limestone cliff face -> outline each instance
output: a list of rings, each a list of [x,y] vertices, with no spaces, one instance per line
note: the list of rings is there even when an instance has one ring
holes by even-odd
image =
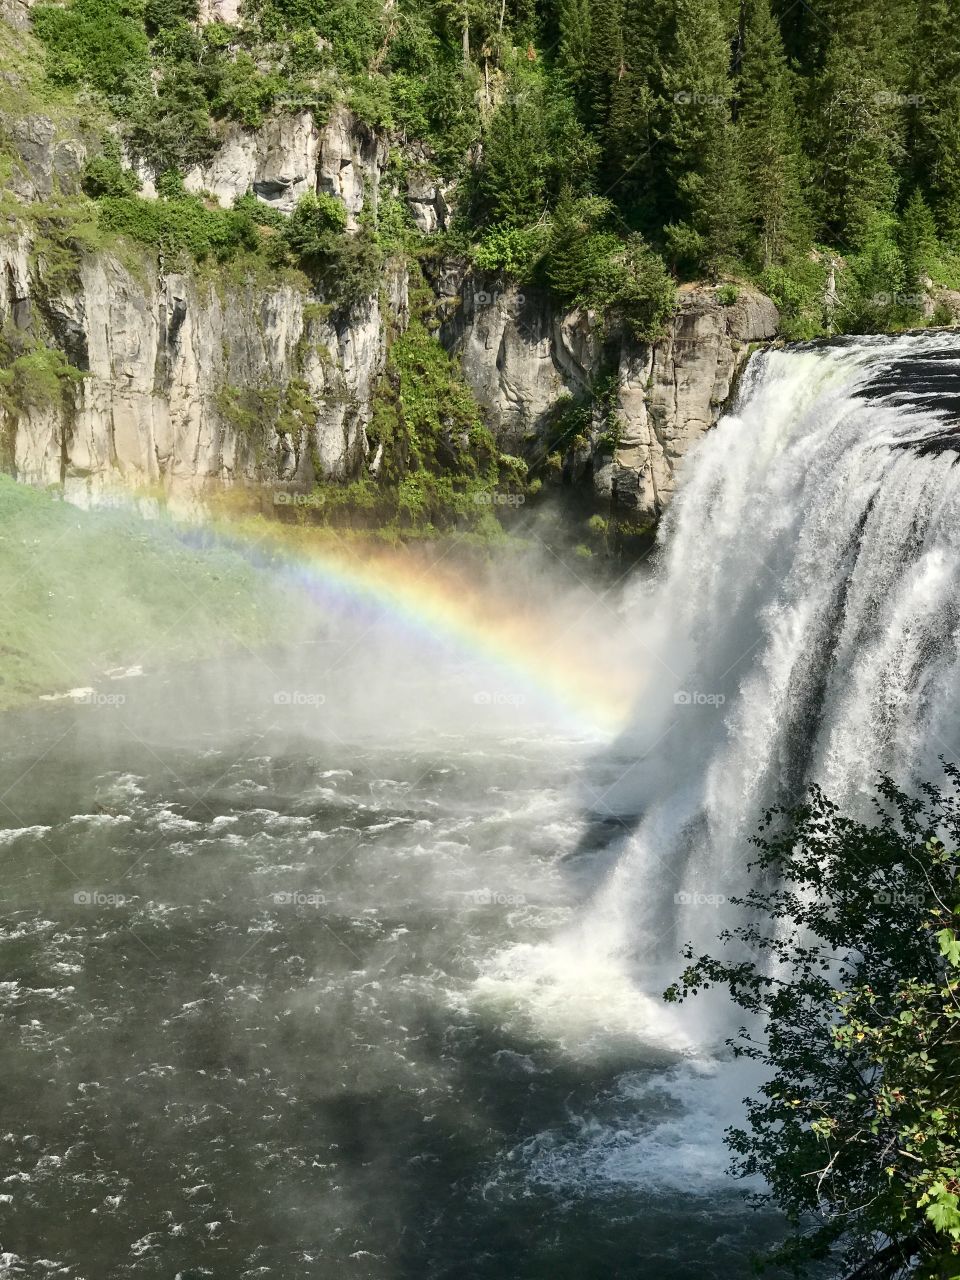
[[[391,267],[384,289],[346,314],[335,315],[303,284],[264,280],[239,283],[215,272],[181,274],[168,269],[156,253],[80,252],[75,270],[66,274],[32,238],[27,219],[0,226],[0,322],[5,332],[57,349],[83,376],[43,392],[0,397],[0,434],[7,464],[25,483],[62,484],[73,497],[92,497],[115,484],[182,490],[213,484],[353,478],[373,462],[366,431],[391,335],[406,324],[406,279],[402,266]],[[565,478],[592,485],[598,498],[645,521],[657,517],[671,497],[678,461],[717,418],[750,345],[776,335],[777,311],[766,297],[746,289],[732,306],[722,306],[711,288],[685,290],[667,336],[649,345],[603,335],[594,315],[559,311],[543,293],[473,276],[466,261],[446,260],[431,270],[442,319],[440,339],[457,356],[503,450],[534,461],[555,445],[557,413],[570,398],[593,409],[593,427],[561,446]],[[375,214],[388,176],[389,142],[341,106],[320,122],[307,109],[272,117],[257,131],[228,126],[215,159],[187,175],[187,185],[226,206],[248,191],[285,213],[306,193],[323,192],[343,202],[351,229],[365,210]],[[98,144],[78,123],[34,114],[5,124],[18,155],[13,193],[26,204],[77,190],[85,158]],[[406,200],[414,223],[427,235],[446,226],[454,193],[435,175],[428,152],[414,145],[406,153],[402,184],[389,190]],[[615,429],[611,432],[610,377],[614,378]],[[595,393],[601,379],[607,389],[602,414]],[[148,173],[143,194],[153,194]]]
[[[23,236],[0,243],[0,319],[61,349],[84,377],[61,385],[60,395],[26,393],[6,400],[0,412],[0,431],[12,444],[12,463],[17,478],[31,484],[62,484],[74,500],[91,500],[114,485],[160,485],[170,491],[191,491],[210,483],[296,481],[349,478],[364,465],[368,451],[365,433],[374,389],[384,367],[388,318],[375,297],[338,323],[293,284],[213,286],[186,275],[156,273],[154,261],[145,258],[140,271],[106,253],[86,256],[70,285],[51,287],[43,261]],[[406,306],[406,280],[394,271],[385,289],[390,324],[402,324]]]
[[[741,290],[736,302],[726,306],[718,302],[715,290],[701,288],[684,291],[666,337],[645,347],[626,344],[620,354],[618,406],[622,426],[611,463],[600,475],[618,504],[650,520],[660,514],[673,495],[679,461],[716,420],[730,395],[736,375],[749,355],[750,346],[775,338],[780,316],[770,299],[754,290]]]
[[[546,448],[546,434],[561,396],[590,401],[602,371],[611,370],[616,382],[615,428],[611,439],[608,413],[595,403],[595,423],[586,443],[566,448],[566,468],[576,478],[590,477],[597,495],[646,522],[657,518],[673,495],[679,461],[718,418],[751,346],[775,338],[780,316],[770,299],[751,289],[742,289],[735,303],[723,305],[712,288],[688,288],[680,292],[677,311],[664,338],[645,344],[626,339],[601,340],[595,317],[578,311],[559,313],[544,294],[472,278],[461,263],[439,272],[435,285],[448,302],[443,338],[460,356],[466,377],[509,451],[526,456]]]

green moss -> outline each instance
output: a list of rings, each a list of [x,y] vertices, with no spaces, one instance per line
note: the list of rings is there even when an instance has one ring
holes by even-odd
[[[57,349],[37,345],[14,358],[0,370],[0,397],[9,413],[17,414],[31,408],[47,408],[59,403],[69,396],[72,389],[85,375],[69,363],[64,355]],[[8,344],[3,342],[0,347],[9,350]]]

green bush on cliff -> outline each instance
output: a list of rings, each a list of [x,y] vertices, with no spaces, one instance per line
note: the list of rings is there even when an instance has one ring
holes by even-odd
[[[487,272],[504,272],[519,283],[526,283],[535,279],[549,239],[549,229],[544,226],[521,228],[498,225],[487,231],[475,249],[473,255],[474,264],[479,270]]]
[[[85,83],[114,99],[129,98],[137,80],[146,76],[149,66],[149,45],[143,25],[143,6],[135,0],[74,0],[69,6],[43,4],[34,8],[31,15],[35,32],[47,48],[47,76],[57,85],[72,85]]]
[[[554,216],[545,261],[545,275],[551,290],[564,303],[611,313],[620,318],[635,337],[642,340],[658,336],[675,305],[675,285],[663,262],[637,234],[631,235],[625,241],[612,230],[602,226],[611,213],[610,202],[593,197],[574,199],[567,193],[560,203]]]
[[[224,261],[242,251],[258,251],[261,245],[260,234],[248,210],[208,209],[198,197],[186,196],[181,198],[148,200],[132,197],[107,197],[97,202],[100,225],[104,230],[126,235],[170,254],[185,253],[200,261],[210,255]]]
[[[347,227],[347,213],[342,203],[329,195],[322,194],[304,196],[293,211],[286,226],[285,237],[289,248],[306,266],[321,269],[325,261],[334,250],[340,237]]]
[[[0,399],[8,413],[15,417],[30,408],[48,408],[60,402],[85,375],[71,364],[59,350],[27,341],[22,335],[5,333],[0,339],[0,356],[4,364],[0,371]]]
[[[785,265],[774,265],[765,269],[758,278],[759,285],[775,303],[780,314],[782,336],[788,340],[805,340],[813,338],[824,331],[826,317],[824,301],[828,268],[825,260],[810,257],[790,260]]]
[[[82,181],[82,188],[86,194],[95,199],[106,197],[129,197],[137,194],[140,184],[134,173],[122,166],[119,155],[110,150],[105,150],[102,154],[92,157],[85,166]]]

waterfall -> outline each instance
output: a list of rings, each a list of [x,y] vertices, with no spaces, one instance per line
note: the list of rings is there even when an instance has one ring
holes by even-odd
[[[630,956],[647,989],[665,972],[676,974],[678,945],[690,938],[709,947],[729,918],[725,902],[744,887],[751,840],[765,807],[798,801],[811,781],[854,811],[864,806],[881,769],[903,782],[937,776],[939,755],[956,759],[960,748],[958,637],[960,585],[960,439],[960,334],[944,333],[860,339],[761,353],[750,360],[734,407],[685,462],[678,495],[661,531],[656,570],[629,601],[629,621],[648,683],[617,750],[623,774],[593,805],[625,824],[616,863],[577,931],[577,946]]]

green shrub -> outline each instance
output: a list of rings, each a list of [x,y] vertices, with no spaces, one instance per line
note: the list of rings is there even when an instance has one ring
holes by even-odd
[[[384,255],[375,234],[367,224],[354,234],[347,234],[347,215],[344,206],[332,196],[322,194],[305,196],[299,202],[269,251],[275,263],[290,257],[312,278],[327,302],[340,307],[374,295],[379,287]]]
[[[145,0],[143,7],[143,15],[146,28],[151,36],[164,29],[195,22],[198,16],[198,0]]]
[[[56,84],[69,85],[85,83],[110,97],[125,98],[131,94],[134,84],[147,76],[149,47],[143,24],[143,7],[135,0],[75,0],[67,7],[43,4],[32,9],[33,29],[47,50],[46,69],[48,77]]]
[[[46,408],[58,403],[69,390],[86,375],[71,365],[60,351],[54,348],[35,346],[10,359],[10,344],[4,340],[0,345],[0,349],[9,359],[4,361],[5,367],[0,370],[0,401],[13,415],[31,407]]]
[[[323,39],[331,43],[330,56],[337,66],[350,75],[365,71],[383,42],[382,5],[379,0],[338,0],[334,5],[327,0],[258,0],[253,10],[261,30],[268,39],[281,40],[292,31],[308,31]]]
[[[99,223],[105,230],[126,235],[171,254],[186,253],[198,260],[211,256],[224,261],[242,251],[256,251],[260,246],[260,235],[248,211],[208,209],[198,197],[148,200],[131,197],[107,197],[98,202]]]
[[[607,312],[623,323],[635,337],[642,340],[657,337],[675,305],[675,285],[661,260],[636,233],[625,240],[599,225],[609,213],[609,202],[591,197],[574,200],[567,197],[559,205],[553,222],[545,267],[546,278],[551,289],[562,302]]]
[[[716,291],[716,297],[718,302],[724,306],[730,306],[736,303],[739,297],[739,289],[733,284],[727,283],[719,286]]]
[[[347,226],[347,213],[342,203],[326,194],[304,196],[297,204],[289,219],[286,230],[286,240],[292,252],[309,268],[322,268]]]
[[[89,160],[85,166],[82,179],[82,188],[87,195],[95,199],[107,196],[120,197],[135,195],[139,189],[140,182],[132,172],[123,168],[118,155],[107,151]]]
[[[542,259],[548,239],[547,228],[537,226],[526,228],[502,226],[490,228],[473,253],[474,264],[480,271],[495,272],[503,271],[519,282],[527,282],[533,278]]]
[[[277,231],[283,231],[287,225],[287,217],[277,209],[258,199],[251,191],[233,200],[233,209],[248,218],[259,226],[267,227]]]
[[[156,172],[170,171],[185,172],[195,166],[205,164],[215,153],[219,144],[214,133],[204,89],[193,74],[189,63],[184,63],[163,75],[155,91],[151,84],[142,85],[131,103],[128,136],[131,149]]]
[[[707,253],[707,243],[704,236],[692,226],[684,222],[667,224],[663,230],[668,260],[673,268],[686,278],[694,277],[703,267]]]
[[[210,107],[215,114],[226,116],[250,128],[258,128],[285,85],[279,74],[262,75],[253,59],[247,52],[239,51],[234,58],[221,57],[215,65],[210,92]]]
[[[784,266],[770,266],[759,276],[759,285],[775,303],[780,314],[780,330],[783,337],[792,341],[810,339],[824,332],[824,297],[826,286],[827,268],[824,262],[804,257],[797,257]]]
[[[906,289],[904,262],[896,237],[897,225],[893,216],[875,213],[868,220],[859,252],[847,258],[846,269],[839,277],[840,306],[838,319],[842,330],[854,333],[871,332],[886,329],[907,318],[914,318],[919,309],[916,304],[919,295],[916,288]]]

